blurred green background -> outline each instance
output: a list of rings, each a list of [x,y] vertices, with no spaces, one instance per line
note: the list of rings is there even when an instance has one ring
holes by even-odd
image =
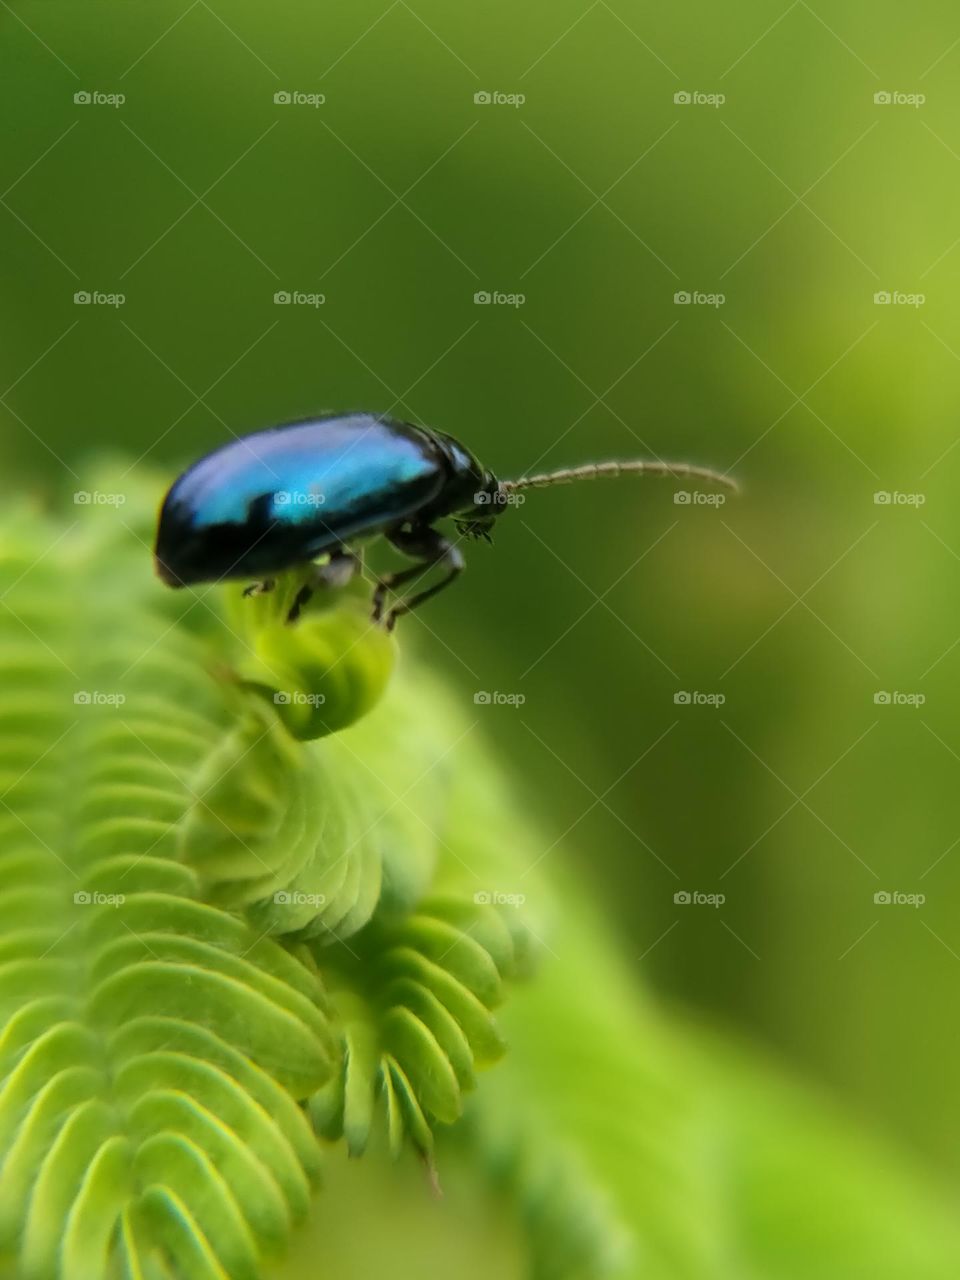
[[[625,950],[658,994],[759,1043],[837,1098],[852,1115],[951,1178],[959,1174],[955,997],[960,970],[957,671],[960,655],[957,404],[960,399],[960,127],[956,6],[938,3],[641,6],[628,0],[454,6],[435,0],[279,4],[18,0],[0,10],[2,61],[0,459],[8,488],[37,490],[68,511],[84,456],[119,449],[161,478],[237,433],[331,408],[381,410],[454,432],[502,475],[612,456],[688,458],[733,471],[746,492],[721,506],[672,501],[673,485],[649,480],[540,493],[502,521],[495,548],[470,547],[468,578],[403,627],[402,641],[429,653],[471,707],[477,691],[524,695],[524,704],[476,704],[474,717],[545,833],[541,857],[575,864],[608,908]],[[675,900],[675,894],[724,894],[722,906]],[[275,302],[275,294],[324,295],[322,304]],[[875,901],[876,894],[925,896],[922,905]],[[682,304],[676,293],[723,296]],[[476,293],[516,297],[478,305]]]

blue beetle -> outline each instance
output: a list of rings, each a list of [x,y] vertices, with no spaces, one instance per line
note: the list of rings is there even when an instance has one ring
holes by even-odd
[[[197,461],[176,480],[162,503],[155,549],[155,569],[162,580],[173,587],[231,579],[257,579],[247,594],[271,589],[272,575],[326,557],[297,595],[287,620],[294,621],[317,586],[344,586],[361,565],[352,543],[381,534],[418,564],[378,579],[373,598],[373,620],[383,620],[386,596],[432,567],[446,570],[439,582],[394,605],[384,619],[387,627],[451,583],[465,567],[459,547],[433,526],[441,518],[452,517],[461,536],[489,539],[494,524],[517,490],[635,472],[699,477],[736,488],[728,477],[690,464],[655,461],[606,462],[500,482],[456,439],[442,432],[367,413],[325,416],[241,436]]]

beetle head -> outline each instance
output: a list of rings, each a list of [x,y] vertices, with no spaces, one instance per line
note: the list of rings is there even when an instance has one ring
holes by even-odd
[[[492,542],[491,534],[498,518],[508,506],[508,493],[488,472],[486,483],[473,494],[473,504],[454,515],[455,523],[459,533],[463,536]]]

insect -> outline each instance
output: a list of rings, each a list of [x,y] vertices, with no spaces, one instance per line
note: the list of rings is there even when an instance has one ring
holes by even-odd
[[[318,417],[240,437],[200,459],[177,478],[161,505],[154,560],[159,578],[173,587],[232,579],[256,579],[245,595],[272,589],[273,575],[298,566],[312,564],[310,580],[299,590],[287,618],[294,621],[316,588],[344,586],[361,567],[356,542],[381,535],[416,564],[378,579],[373,596],[373,619],[392,629],[398,619],[447,587],[465,568],[459,544],[434,527],[439,520],[450,516],[460,537],[490,539],[492,527],[521,490],[609,476],[646,473],[699,478],[736,489],[735,481],[713,470],[688,464],[648,460],[598,463],[500,481],[459,442],[446,433],[367,413]],[[440,580],[386,608],[388,597],[433,567],[444,571]]]

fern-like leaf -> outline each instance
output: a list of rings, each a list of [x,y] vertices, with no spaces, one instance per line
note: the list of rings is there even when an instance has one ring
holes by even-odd
[[[292,580],[271,601],[241,601],[238,588],[181,598],[163,590],[150,573],[147,511],[93,508],[70,536],[32,511],[15,511],[0,532],[0,923],[0,1253],[31,1277],[91,1280],[123,1270],[131,1276],[256,1277],[308,1208],[324,1138],[345,1134],[351,1151],[361,1151],[379,1114],[396,1153],[406,1140],[429,1153],[434,1124],[456,1120],[476,1069],[502,1048],[489,1012],[513,966],[513,942],[494,911],[474,907],[468,897],[429,900],[449,798],[447,754],[409,711],[398,711],[397,731],[410,730],[407,758],[341,731],[365,714],[385,690],[395,643],[350,604],[282,626]]]
[[[281,624],[295,578],[274,597],[243,602],[238,588],[168,593],[149,574],[150,504],[140,499],[124,507],[91,505],[70,530],[25,508],[0,516],[0,1268],[28,1280],[255,1280],[270,1275],[298,1220],[324,1245],[313,1195],[324,1147],[340,1141],[353,1154],[414,1147],[429,1163],[464,1160],[521,1225],[533,1280],[720,1280],[728,1276],[850,1276],[849,1259],[869,1259],[869,1275],[946,1280],[957,1273],[960,1245],[952,1222],[814,1118],[797,1123],[795,1096],[690,1040],[643,1003],[577,885],[560,879],[560,896],[542,879],[539,851],[457,708],[416,665],[390,685],[395,642],[367,622],[365,602],[319,603],[292,628]],[[543,950],[543,971],[501,1009],[499,1004]],[[835,1224],[811,1247],[795,1224],[829,1218]],[[822,1193],[816,1171],[837,1157],[837,1175]],[[479,1074],[504,1053],[504,1027],[514,1048],[489,1080]],[[361,1204],[355,1225],[369,1224],[377,1210]],[[92,486],[109,493],[120,487],[106,475]]]
[[[358,1155],[367,1147],[378,1106],[395,1155],[407,1134],[426,1157],[431,1153],[434,1122],[452,1123],[462,1115],[464,1094],[475,1087],[477,1069],[494,1063],[506,1047],[491,1011],[503,998],[503,983],[516,975],[518,947],[498,908],[450,897],[425,901],[418,912],[394,921],[379,922],[355,940],[355,948],[340,950],[328,958],[326,969],[333,1004],[346,1030],[342,1072],[311,1100],[311,1112],[319,1130],[330,1138],[345,1134],[351,1152]]]

